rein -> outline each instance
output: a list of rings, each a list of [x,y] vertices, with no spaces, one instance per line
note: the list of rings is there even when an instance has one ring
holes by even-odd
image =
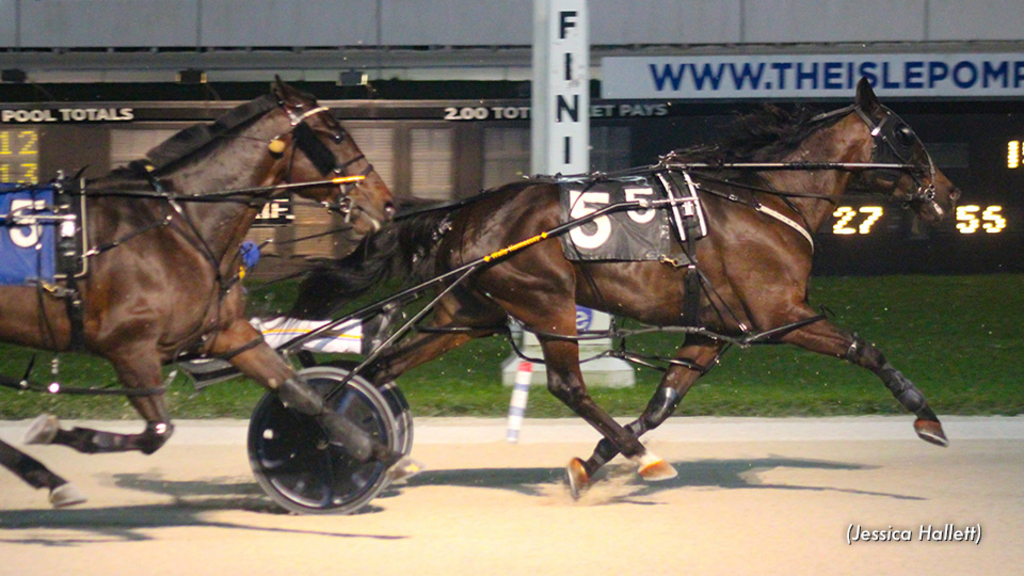
[[[807,123],[816,123],[854,112],[868,128],[875,145],[872,151],[873,160],[881,150],[887,151],[900,162],[737,162],[733,163],[687,162],[676,161],[676,151],[659,158],[659,163],[647,169],[656,169],[660,167],[685,173],[691,171],[697,172],[730,170],[745,171],[822,171],[834,170],[852,172],[877,171],[881,174],[904,173],[912,177],[918,189],[903,200],[904,206],[914,201],[934,202],[935,190],[934,182],[936,168],[930,155],[925,152],[928,162],[927,167],[909,162],[910,136],[909,127],[892,110],[883,106],[886,115],[877,124],[856,104],[813,116]],[[806,198],[826,201],[834,205],[838,203],[837,197],[822,194],[780,191],[717,177],[702,173],[702,178],[725,185],[780,197],[804,221],[803,225],[783,214],[752,199],[745,201],[735,194],[727,194],[697,185],[706,192],[736,202],[740,202],[783,223],[801,234],[814,250],[814,242],[806,219],[800,209],[787,199],[792,198]],[[925,186],[917,175],[926,171],[930,173],[929,185]],[[905,153],[898,149],[901,141],[905,141]],[[888,129],[894,122],[902,123],[894,128]],[[917,144],[924,148],[919,139],[914,135]],[[893,178],[893,187],[897,186],[897,180]]]
[[[346,168],[366,157],[362,154],[358,154],[339,165],[338,160],[316,135],[315,131],[306,122],[307,118],[329,110],[325,107],[316,107],[299,115],[282,102],[277,102],[289,116],[294,146],[292,151],[301,150],[324,177],[332,171],[338,176],[310,182],[290,182],[291,172],[290,166],[283,183],[193,194],[186,194],[166,190],[154,173],[153,166],[141,161],[130,164],[128,169],[147,182],[153,190],[112,190],[86,191],[84,184],[78,193],[83,196],[165,200],[165,213],[161,218],[111,241],[94,246],[82,253],[81,258],[85,259],[111,250],[138,236],[157,229],[173,225],[175,213],[184,221],[187,230],[180,231],[187,241],[198,251],[214,270],[219,291],[218,304],[241,278],[240,273],[226,280],[221,271],[225,255],[219,257],[205,239],[191,217],[181,204],[185,202],[236,202],[255,209],[264,205],[274,196],[283,191],[326,186],[338,186],[345,198],[337,201],[319,203],[330,211],[344,214],[347,223],[350,219],[353,206],[344,187],[364,180],[373,170],[371,163],[358,175],[344,175]],[[117,389],[66,387],[56,382],[46,385],[30,381],[28,377],[34,363],[33,359],[23,378],[18,379],[0,375],[0,386],[20,390],[87,395],[117,395],[135,397],[162,395],[166,390],[167,382],[161,387],[142,389]],[[69,304],[69,314],[72,318],[72,343],[81,342],[84,329],[75,319]],[[263,342],[261,337],[223,355],[222,358],[230,358]],[[81,302],[77,287],[70,283],[62,296],[70,301]],[[271,154],[283,153],[286,147],[275,148],[283,134],[274,138],[268,146]],[[330,136],[339,143],[347,134],[343,130]]]

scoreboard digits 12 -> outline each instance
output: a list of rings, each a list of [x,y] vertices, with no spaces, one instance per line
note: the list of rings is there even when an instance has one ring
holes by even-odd
[[[38,134],[35,128],[19,127],[0,129],[0,183],[21,184],[31,185],[38,183]]]

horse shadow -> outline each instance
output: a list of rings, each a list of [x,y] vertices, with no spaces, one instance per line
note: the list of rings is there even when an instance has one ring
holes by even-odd
[[[766,482],[761,479],[762,474],[773,469],[784,468],[848,471],[875,469],[876,466],[783,457],[767,457],[754,459],[709,459],[672,463],[679,474],[675,478],[657,482],[645,482],[636,475],[634,467],[627,464],[611,464],[604,467],[592,480],[591,489],[614,483],[619,494],[604,494],[598,503],[616,503],[653,504],[640,499],[667,491],[688,488],[787,490],[842,493],[902,500],[924,500],[920,496],[826,486],[798,485]],[[568,496],[564,468],[483,468],[479,469],[427,470],[399,485],[390,487],[380,497],[398,496],[403,489],[423,486],[453,486],[505,490],[532,497],[547,497],[559,488]]]
[[[268,499],[256,483],[226,479],[216,479],[200,481],[168,481],[145,474],[118,474],[113,476],[116,487],[172,497],[173,501],[169,503],[90,508],[0,510],[0,527],[4,528],[0,544],[36,545],[46,547],[71,547],[112,542],[142,542],[157,539],[149,531],[153,529],[180,527],[208,527],[232,530],[316,536],[342,539],[397,540],[407,538],[399,535],[353,533],[338,531],[302,529],[218,520],[208,513],[219,511],[245,511],[263,514],[292,515]],[[20,536],[17,531],[34,529],[55,530],[60,532]],[[364,507],[359,513],[373,513],[381,508],[372,505]]]
[[[114,474],[114,485],[120,488],[171,497],[172,503],[134,505],[115,507],[50,510],[0,510],[0,527],[5,528],[0,544],[37,545],[47,547],[71,547],[115,541],[134,542],[153,540],[152,529],[174,527],[210,527],[234,530],[306,535],[345,539],[400,540],[407,536],[300,529],[217,520],[209,511],[246,511],[261,514],[291,515],[267,498],[256,482],[228,478],[188,481],[169,481],[147,474]],[[612,504],[657,505],[648,498],[666,491],[691,488],[786,490],[842,493],[902,500],[924,500],[919,496],[824,486],[814,486],[763,482],[762,473],[779,468],[849,471],[873,469],[877,466],[781,457],[767,457],[755,459],[709,459],[672,463],[679,473],[676,478],[656,483],[644,482],[637,477],[632,466],[612,463],[594,477],[591,492],[599,490],[601,486],[613,485],[615,489],[596,498],[584,494],[581,504],[602,505]],[[425,471],[399,484],[388,486],[377,499],[393,498],[422,486],[442,486],[502,490],[537,498],[549,498],[557,492],[569,499],[562,468],[474,468]],[[60,530],[55,534],[20,536],[17,531],[32,529]],[[355,514],[383,513],[384,507],[370,503]]]

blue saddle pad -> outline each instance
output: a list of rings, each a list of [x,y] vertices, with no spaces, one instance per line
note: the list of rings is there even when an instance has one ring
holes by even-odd
[[[34,221],[34,217],[53,214],[53,189],[49,187],[22,188],[7,184],[0,184],[0,285],[21,285],[42,280],[52,282],[55,277],[55,224],[51,221]]]

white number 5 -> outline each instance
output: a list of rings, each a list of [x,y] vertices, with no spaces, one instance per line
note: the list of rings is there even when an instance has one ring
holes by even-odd
[[[598,248],[608,240],[611,234],[611,223],[608,216],[601,216],[590,221],[597,226],[593,233],[588,233],[585,229],[586,225],[577,226],[570,231],[570,238],[579,248],[591,250]],[[570,219],[577,219],[585,217],[599,209],[589,206],[593,203],[602,206],[609,204],[609,194],[604,192],[582,192],[570,190]]]
[[[41,225],[35,224],[36,225],[18,226],[12,226],[10,229],[10,236],[12,241],[16,246],[24,248],[29,248],[33,247],[38,243],[41,232]],[[34,201],[30,199],[15,199],[11,201],[11,215],[17,216],[19,212],[25,212],[30,213],[36,210],[44,210],[47,203],[43,200]]]

